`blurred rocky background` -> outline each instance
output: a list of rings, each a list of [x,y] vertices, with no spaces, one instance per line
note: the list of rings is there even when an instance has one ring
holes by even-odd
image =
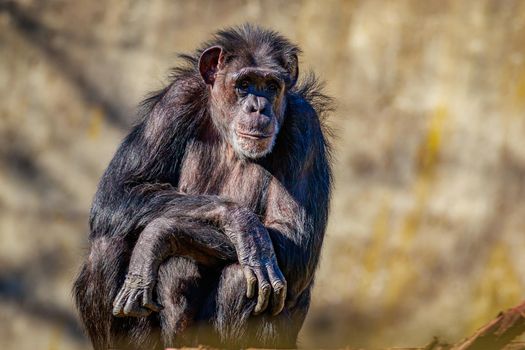
[[[90,347],[77,321],[69,289],[87,245],[87,215],[97,182],[119,143],[134,120],[135,107],[147,92],[163,86],[169,67],[177,64],[176,53],[192,50],[218,28],[250,21],[283,32],[303,48],[302,72],[313,69],[327,82],[327,91],[337,99],[337,110],[329,121],[335,130],[335,188],[329,228],[310,313],[301,336],[304,347],[353,347],[422,346],[437,335],[452,342],[462,338],[506,308],[518,304],[525,295],[525,0],[408,1],[271,1],[24,0],[0,3],[0,348],[5,349],[86,349]]]

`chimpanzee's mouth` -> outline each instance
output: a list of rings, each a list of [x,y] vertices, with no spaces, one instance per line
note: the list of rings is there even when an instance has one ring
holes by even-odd
[[[243,138],[245,138],[255,140],[260,140],[269,138],[273,135],[269,134],[255,133],[249,133],[237,131],[237,135]]]

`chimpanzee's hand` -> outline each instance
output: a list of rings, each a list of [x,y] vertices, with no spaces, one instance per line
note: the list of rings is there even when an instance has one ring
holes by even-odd
[[[152,294],[155,279],[149,276],[145,277],[140,274],[135,274],[131,272],[127,274],[127,275],[124,283],[113,303],[113,315],[120,317],[145,317],[149,315],[153,312],[159,312],[162,308],[160,305],[153,301]]]
[[[282,310],[284,306],[287,293],[287,283],[278,265],[275,254],[273,245],[267,230],[260,222],[258,218],[252,213],[244,210],[235,214],[235,233],[237,253],[239,261],[243,269],[247,284],[247,290],[246,295],[249,299],[255,296],[255,290],[258,285],[258,297],[256,306],[254,310],[254,315],[261,314],[268,306],[270,298],[272,302],[271,314],[275,315],[279,314]]]

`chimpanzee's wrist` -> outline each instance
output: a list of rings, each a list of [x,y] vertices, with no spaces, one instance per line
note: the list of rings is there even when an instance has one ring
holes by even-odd
[[[133,275],[140,276],[145,279],[155,280],[157,272],[161,262],[160,254],[153,249],[146,249],[146,247],[137,245],[134,250],[130,261],[128,270],[128,274]]]
[[[140,272],[138,273],[133,271],[129,271],[126,276],[125,281],[125,285],[131,288],[136,289],[143,289],[151,287],[155,282],[156,277],[151,274]]]

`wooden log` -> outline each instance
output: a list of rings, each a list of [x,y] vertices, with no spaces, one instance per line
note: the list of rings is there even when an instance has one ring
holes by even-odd
[[[479,329],[470,337],[452,347],[452,350],[490,350],[503,349],[508,345],[516,338],[525,332],[525,301],[522,304],[499,314],[495,319]]]
[[[499,350],[503,349],[508,350],[521,350],[525,349],[525,343],[522,342],[516,343],[511,342],[516,338],[525,332],[525,301],[522,304],[499,314],[496,318],[479,329],[472,335],[468,337],[456,344],[452,345],[442,343],[435,337],[433,341],[423,348],[423,350]]]
[[[525,350],[525,342],[513,342],[513,340],[525,332],[525,301],[522,304],[499,314],[496,318],[476,331],[472,336],[468,337],[456,344],[450,344],[441,342],[438,338],[434,338],[429,344],[422,348],[390,348],[390,350]],[[200,347],[194,349],[197,350],[210,349],[212,348]],[[188,347],[183,349],[189,350]],[[174,349],[165,349],[168,350],[176,350]]]

